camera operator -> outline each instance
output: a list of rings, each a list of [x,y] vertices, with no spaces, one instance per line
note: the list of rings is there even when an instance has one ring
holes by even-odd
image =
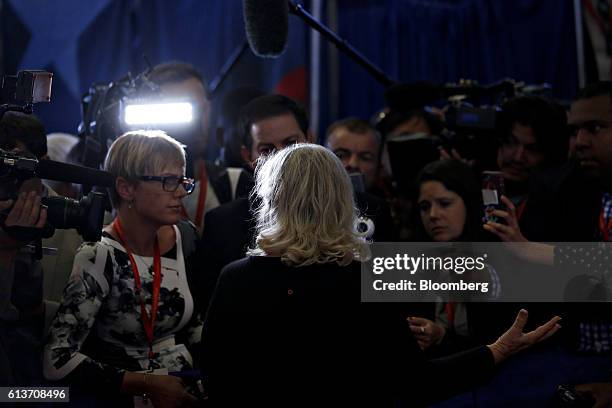
[[[252,183],[249,175],[237,168],[225,168],[205,160],[204,155],[209,137],[210,119],[210,105],[203,77],[192,64],[175,61],[156,65],[147,76],[149,80],[159,86],[164,97],[179,98],[189,98],[194,106],[196,120],[192,126],[186,127],[181,130],[177,129],[172,131],[172,135],[187,146],[187,175],[196,179],[196,187],[193,194],[184,200],[185,214],[198,228],[201,233],[203,228],[204,214],[211,209],[230,201],[237,197],[248,195]]]
[[[37,235],[28,228],[41,228],[46,224],[47,212],[45,208],[41,209],[41,198],[49,193],[39,179],[29,179],[21,183],[16,197],[2,202],[2,209],[10,210],[1,227],[0,244],[3,269],[1,290],[0,323],[3,327],[0,335],[3,344],[9,352],[11,382],[20,385],[36,384],[42,380],[42,374],[39,353],[43,334],[45,307],[43,302],[44,284],[43,266],[28,243],[37,239]],[[17,152],[25,156],[29,155],[41,159],[46,157],[47,151],[46,138],[44,126],[35,116],[12,112],[7,112],[0,122],[0,149]],[[9,192],[10,178],[4,177],[2,188]]]
[[[57,302],[61,296],[61,292],[71,270],[75,252],[82,240],[78,233],[73,229],[57,229],[53,236],[43,240],[43,246],[54,251],[53,256],[45,256],[41,259],[44,272],[44,298]],[[44,126],[36,116],[12,112],[7,112],[0,122],[0,148],[10,151],[16,151],[24,155],[33,155],[39,160],[48,159],[48,145],[46,133]],[[42,197],[54,197],[58,195],[49,185],[47,181],[43,181],[42,188]],[[54,308],[50,307],[47,313],[48,320],[54,312]],[[47,304],[47,306],[55,306],[52,304]]]

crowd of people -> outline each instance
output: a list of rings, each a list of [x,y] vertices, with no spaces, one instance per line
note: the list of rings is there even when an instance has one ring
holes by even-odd
[[[612,82],[598,82],[581,89],[569,110],[545,96],[519,96],[504,102],[494,131],[497,168],[484,169],[459,149],[438,142],[444,117],[423,108],[395,103],[378,124],[357,118],[343,118],[330,125],[324,138],[316,138],[305,109],[291,98],[247,88],[229,93],[222,110],[224,153],[216,163],[204,158],[210,125],[210,105],[203,78],[191,64],[172,62],[155,66],[148,75],[165,96],[188,98],[194,106],[197,120],[189,127],[170,134],[160,130],[134,130],[115,137],[102,167],[116,178],[108,193],[110,210],[99,242],[80,242],[73,232],[60,230],[42,243],[58,246],[58,254],[36,257],[25,232],[44,229],[48,214],[40,198],[60,193],[77,195],[75,185],[51,185],[35,179],[20,183],[15,195],[0,202],[4,216],[0,233],[0,386],[69,386],[72,406],[152,406],[156,407],[265,405],[270,406],[392,406],[401,400],[410,406],[431,404],[476,386],[495,376],[495,367],[528,347],[561,344],[575,352],[605,355],[612,351],[612,321],[608,303],[585,303],[529,305],[530,320],[523,304],[496,305],[442,301],[420,305],[360,302],[361,263],[370,259],[372,242],[516,242],[514,257],[550,268],[585,262],[606,293],[611,293],[609,251],[579,249],[563,242],[608,242],[612,231]],[[47,157],[47,135],[35,116],[7,112],[0,122],[0,149],[42,159]],[[411,174],[398,174],[389,142],[409,135],[437,147],[436,156]],[[483,222],[480,170],[500,170],[505,186],[501,207],[493,212],[499,221]],[[603,383],[577,386],[579,393],[592,396],[602,407],[612,402],[612,384]],[[67,139],[71,146],[53,159],[78,163],[80,142]]]

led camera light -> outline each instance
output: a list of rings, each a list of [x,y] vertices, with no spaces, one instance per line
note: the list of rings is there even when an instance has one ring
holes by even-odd
[[[177,102],[179,103],[139,104],[129,104],[125,106],[124,113],[124,120],[127,125],[171,124],[187,123],[193,121],[193,105],[187,102]]]

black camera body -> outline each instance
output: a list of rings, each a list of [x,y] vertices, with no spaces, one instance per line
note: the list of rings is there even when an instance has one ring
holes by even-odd
[[[82,98],[81,103],[81,112],[82,120],[78,128],[78,132],[85,145],[81,163],[88,167],[99,168],[103,162],[107,151],[114,140],[129,129],[122,123],[122,109],[125,101],[157,96],[161,91],[157,85],[147,79],[148,70],[134,77],[129,74],[123,78],[106,84],[93,84]]]
[[[87,196],[77,200],[59,196],[55,197],[47,197],[42,199],[42,204],[47,207],[48,216],[47,225],[39,234],[43,237],[50,237],[54,232],[55,228],[64,229],[75,229],[87,241],[98,241],[101,237],[105,207],[105,194],[91,192]],[[39,174],[39,163],[37,159],[5,151],[0,148],[0,200],[17,199],[18,192],[23,182],[36,177],[44,178],[45,174]],[[17,237],[30,238],[32,232],[24,228],[11,229],[5,228],[12,235]],[[0,213],[0,222],[4,224],[5,214]]]
[[[428,163],[440,159],[440,149],[457,151],[464,159],[473,160],[476,172],[497,167],[496,158],[500,142],[498,132],[498,120],[502,104],[515,96],[538,95],[549,95],[551,90],[548,84],[529,86],[511,79],[505,79],[489,85],[482,85],[475,81],[465,80],[440,86],[429,85],[422,89],[417,86],[405,86],[403,90],[398,90],[389,101],[390,111],[376,116],[377,128],[384,134],[393,117],[417,113],[426,119],[432,134],[419,133],[396,135],[386,140],[393,174],[399,190],[409,192],[413,189],[414,179],[419,170]],[[444,101],[444,119],[433,113],[431,105]],[[428,95],[426,99],[409,102],[420,92]],[[402,106],[403,101],[409,108]]]
[[[499,146],[498,119],[504,102],[514,97],[521,96],[550,96],[552,91],[550,84],[530,85],[510,79],[504,79],[488,85],[480,85],[477,81],[466,80],[445,85],[442,92],[447,99],[447,105],[445,109],[445,131],[440,135],[443,147],[449,151],[454,148],[463,158],[475,160],[477,170],[496,168],[497,150]]]
[[[0,149],[0,200],[16,199],[18,191],[23,181],[34,177],[38,163],[38,159],[16,154]]]
[[[0,99],[3,105],[0,105],[0,120],[6,111],[16,111],[30,114],[33,110],[33,104],[41,102],[50,102],[51,98],[51,91],[53,74],[49,72],[40,70],[24,70],[18,72],[16,76],[4,75],[0,89]]]

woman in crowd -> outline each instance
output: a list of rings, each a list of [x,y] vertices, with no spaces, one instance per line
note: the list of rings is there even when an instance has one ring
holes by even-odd
[[[87,397],[89,407],[96,402],[101,406],[131,406],[135,398],[149,399],[155,407],[189,406],[196,400],[186,389],[179,377],[166,374],[193,369],[193,360],[189,348],[201,339],[201,320],[194,311],[194,300],[191,290],[193,280],[189,266],[195,248],[196,232],[192,226],[181,221],[182,199],[193,190],[193,180],[185,177],[185,153],[182,145],[161,131],[140,131],[125,133],[112,144],[106,157],[105,169],[116,176],[114,188],[110,189],[111,200],[116,213],[115,220],[105,228],[101,242],[83,244],[77,252],[72,273],[65,289],[61,305],[50,329],[50,336],[44,350],[44,374],[50,380],[59,380],[71,386],[71,402],[82,392]]]
[[[258,198],[256,242],[249,257],[226,266],[222,272],[210,305],[204,326],[202,363],[211,402],[223,406],[244,404],[274,406],[380,406],[404,396],[412,403],[420,405],[463,390],[489,377],[495,365],[513,354],[553,334],[559,328],[556,317],[529,334],[521,332],[527,318],[525,310],[520,312],[514,325],[495,342],[443,360],[426,361],[405,321],[392,312],[392,304],[359,302],[361,262],[369,257],[368,246],[355,234],[354,225],[356,217],[350,180],[338,158],[324,147],[310,144],[300,144],[282,149],[257,167],[255,192]]]
[[[417,192],[415,218],[417,242],[482,242],[490,239],[482,228],[483,208],[480,187],[471,168],[460,160],[446,159],[427,164],[417,176],[416,185]],[[486,336],[477,330],[486,328],[476,324],[478,312],[482,311],[482,305],[458,302],[440,302],[435,303],[435,311],[431,319],[413,316],[408,318],[413,333],[420,347],[436,355],[443,355],[479,344],[479,339]],[[496,289],[496,279],[492,279],[492,294]],[[490,267],[487,271],[495,276],[494,272]]]

